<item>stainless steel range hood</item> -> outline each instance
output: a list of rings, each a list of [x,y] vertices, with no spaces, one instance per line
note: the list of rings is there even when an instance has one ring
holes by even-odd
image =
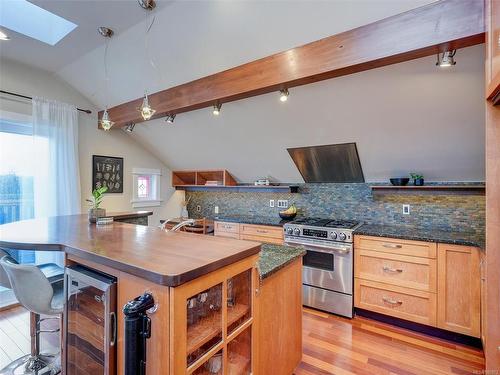
[[[293,148],[288,148],[287,150],[306,183],[361,183],[365,182],[358,153],[357,148],[355,143],[339,144]]]

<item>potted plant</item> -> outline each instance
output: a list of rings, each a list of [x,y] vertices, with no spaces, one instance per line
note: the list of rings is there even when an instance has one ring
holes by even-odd
[[[415,173],[410,173],[410,177],[411,177],[415,186],[423,186],[424,184],[424,179],[423,175],[422,175]]]
[[[106,213],[105,209],[99,207],[103,198],[103,194],[108,190],[107,186],[102,186],[104,187],[98,188],[93,190],[91,199],[86,199],[90,206],[88,213],[89,223],[96,223],[97,218],[104,217]]]

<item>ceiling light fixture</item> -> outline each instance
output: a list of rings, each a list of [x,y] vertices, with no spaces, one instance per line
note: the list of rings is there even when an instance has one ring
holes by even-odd
[[[2,31],[0,29],[0,40],[5,41],[10,40],[10,37]]]
[[[138,0],[140,7],[146,10],[153,10],[156,6],[156,2],[153,0]]]
[[[140,112],[142,117],[145,121],[150,120],[156,111],[157,110],[152,109],[152,108],[149,104],[148,96],[147,93],[145,93],[142,104],[140,108]]]
[[[134,129],[135,125],[135,123],[131,123],[127,125],[123,128],[124,131],[128,133],[132,133]]]
[[[171,124],[173,123],[176,116],[176,114],[167,114],[166,118],[166,122]]]
[[[222,104],[220,103],[216,103],[215,105],[214,103],[213,110],[213,115],[218,116],[220,113],[221,108]]]
[[[454,61],[454,57],[456,53],[456,50],[451,50],[453,51],[449,51],[443,52],[441,59],[440,58],[439,54],[437,54],[437,59],[436,66],[443,67],[450,67],[456,65],[456,62]]]
[[[282,102],[286,102],[288,99],[289,93],[288,89],[284,89],[280,90],[280,101]]]
[[[104,52],[104,59],[103,63],[104,67],[104,77],[105,80],[104,85],[104,90],[105,100],[108,101],[107,91],[108,79],[107,58],[107,54],[110,37],[114,34],[112,30],[106,27],[98,27],[98,31],[106,40]],[[107,131],[115,124],[109,117],[108,110],[107,112],[108,105],[106,104],[105,110],[101,119],[99,123],[104,130]]]
[[[102,128],[106,131],[108,131],[114,124],[114,122],[110,120],[108,112],[106,106],[106,108],[100,121],[100,124]]]

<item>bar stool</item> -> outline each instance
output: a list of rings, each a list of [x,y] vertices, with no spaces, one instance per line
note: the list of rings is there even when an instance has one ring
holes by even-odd
[[[40,354],[40,333],[56,333],[61,329],[49,330],[40,330],[40,322],[47,319],[59,318],[63,311],[64,297],[64,270],[54,263],[39,265],[20,265],[7,253],[0,249],[0,282],[2,286],[12,289],[17,299],[21,305],[30,311],[31,353],[16,360],[0,370],[0,375],[21,374],[53,375],[60,373],[60,366],[58,362],[59,355]],[[55,317],[41,319],[40,314],[53,316]]]

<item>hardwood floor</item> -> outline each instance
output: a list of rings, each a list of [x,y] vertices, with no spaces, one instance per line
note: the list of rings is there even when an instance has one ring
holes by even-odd
[[[362,375],[391,374],[405,375],[472,374],[482,374],[484,370],[484,358],[482,350],[464,346],[388,325],[360,317],[350,320],[310,309],[305,308],[303,315],[303,358],[294,375],[327,374],[346,375],[355,374]]]
[[[30,325],[29,327],[30,316],[28,311],[22,307],[17,307],[0,312],[0,370],[12,361],[30,352]],[[51,353],[57,352],[58,338],[57,334],[41,333],[41,348],[42,352]],[[42,322],[42,329],[52,329],[57,328],[58,322],[56,320]]]
[[[458,375],[473,374],[482,374],[484,370],[484,361],[483,352],[478,349],[459,345],[360,317],[351,320],[305,308],[303,315],[303,359],[294,375],[324,375],[328,374],[343,375],[393,375],[427,375],[450,374]],[[29,313],[21,307],[16,308],[0,312],[0,368],[4,367],[7,363],[29,352],[30,347],[29,334]],[[57,342],[57,336],[42,334],[42,350],[52,351]]]

